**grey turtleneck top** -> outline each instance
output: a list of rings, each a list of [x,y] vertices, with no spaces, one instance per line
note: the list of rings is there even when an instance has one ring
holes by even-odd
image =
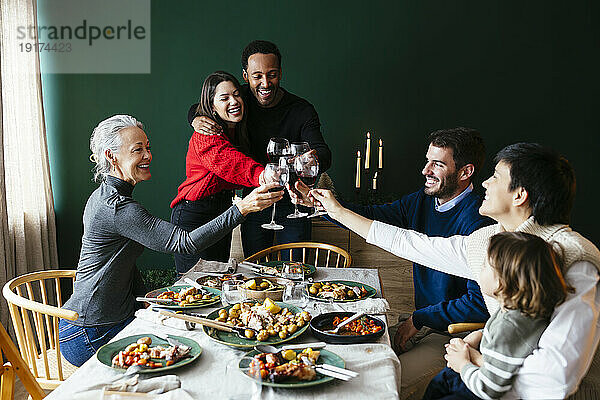
[[[92,193],[85,207],[83,218],[84,230],[80,255],[73,294],[69,300],[64,304],[64,308],[78,312],[79,318],[73,324],[81,326],[89,326],[113,324],[121,322],[133,315],[135,308],[135,295],[144,295],[136,292],[134,288],[141,285],[141,277],[135,265],[136,260],[146,247],[160,252],[190,254],[198,252],[216,242],[241,222],[243,217],[237,207],[233,206],[212,221],[190,232],[184,230],[175,225],[153,216],[131,197],[134,186],[118,178],[107,176],[105,181]]]

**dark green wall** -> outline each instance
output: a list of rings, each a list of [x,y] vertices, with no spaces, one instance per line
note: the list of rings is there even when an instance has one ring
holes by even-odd
[[[341,192],[350,194],[353,182],[354,158],[367,129],[384,138],[386,149],[385,175],[387,192],[401,194],[416,190],[422,181],[419,173],[424,159],[427,131],[460,125],[479,128],[485,137],[490,158],[500,148],[516,141],[536,141],[559,150],[573,162],[579,183],[572,226],[596,242],[600,239],[594,194],[598,181],[593,161],[598,151],[598,74],[599,6],[591,1],[552,2],[372,1],[346,1],[342,2],[300,1],[227,2],[218,5],[205,1],[152,1],[152,73],[148,75],[44,75],[43,86],[59,240],[60,263],[64,267],[76,265],[82,229],[81,218],[86,199],[96,186],[91,180],[88,143],[91,130],[101,120],[116,113],[129,113],[144,122],[153,147],[152,180],[136,187],[135,196],[152,212],[168,220],[170,213],[168,206],[184,176],[184,160],[190,129],[186,122],[187,107],[197,98],[204,76],[220,68],[241,76],[240,53],[248,41],[259,38],[275,41],[283,52],[283,86],[315,104],[335,159],[330,173]],[[170,257],[146,251],[139,263],[144,266],[173,264]],[[488,163],[483,174],[487,177],[492,165]]]

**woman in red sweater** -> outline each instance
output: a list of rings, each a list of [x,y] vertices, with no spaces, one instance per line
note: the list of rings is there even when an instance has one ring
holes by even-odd
[[[223,135],[203,135],[195,131],[190,139],[186,160],[186,180],[179,186],[177,195],[171,204],[171,222],[186,230],[190,231],[215,218],[231,206],[233,190],[242,187],[254,187],[264,183],[263,176],[264,167],[244,154],[249,147],[245,126],[245,106],[240,93],[241,88],[237,79],[229,73],[218,71],[205,78],[197,113],[211,118],[223,127]],[[200,258],[210,260],[227,261],[230,254],[231,232],[225,237],[197,255],[175,255],[175,263],[178,273],[186,273]]]

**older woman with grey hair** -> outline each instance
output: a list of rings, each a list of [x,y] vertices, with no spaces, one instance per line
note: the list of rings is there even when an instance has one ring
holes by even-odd
[[[83,214],[84,231],[73,294],[63,307],[78,312],[79,318],[74,321],[61,320],[59,327],[60,348],[65,359],[79,367],[132,320],[135,309],[135,296],[143,293],[143,284],[135,262],[145,247],[161,252],[191,254],[198,252],[214,243],[243,221],[247,214],[267,208],[282,197],[282,192],[268,192],[277,185],[272,183],[258,188],[210,222],[190,232],[185,231],[177,226],[153,216],[131,196],[136,183],[150,179],[151,175],[149,167],[152,160],[149,141],[143,130],[143,125],[134,118],[126,115],[116,115],[101,122],[93,131],[90,142],[91,158],[96,164],[95,179],[101,184],[89,197]]]

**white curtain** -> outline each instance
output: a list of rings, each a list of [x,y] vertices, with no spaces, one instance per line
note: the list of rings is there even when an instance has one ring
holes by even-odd
[[[36,0],[2,0],[0,7],[0,118],[0,286],[14,277],[33,271],[58,268],[54,207],[50,177],[42,99],[39,53],[22,51],[20,44],[25,40],[17,37],[17,26],[37,27]],[[3,325],[8,328],[9,317],[4,297],[0,301],[0,318]]]

